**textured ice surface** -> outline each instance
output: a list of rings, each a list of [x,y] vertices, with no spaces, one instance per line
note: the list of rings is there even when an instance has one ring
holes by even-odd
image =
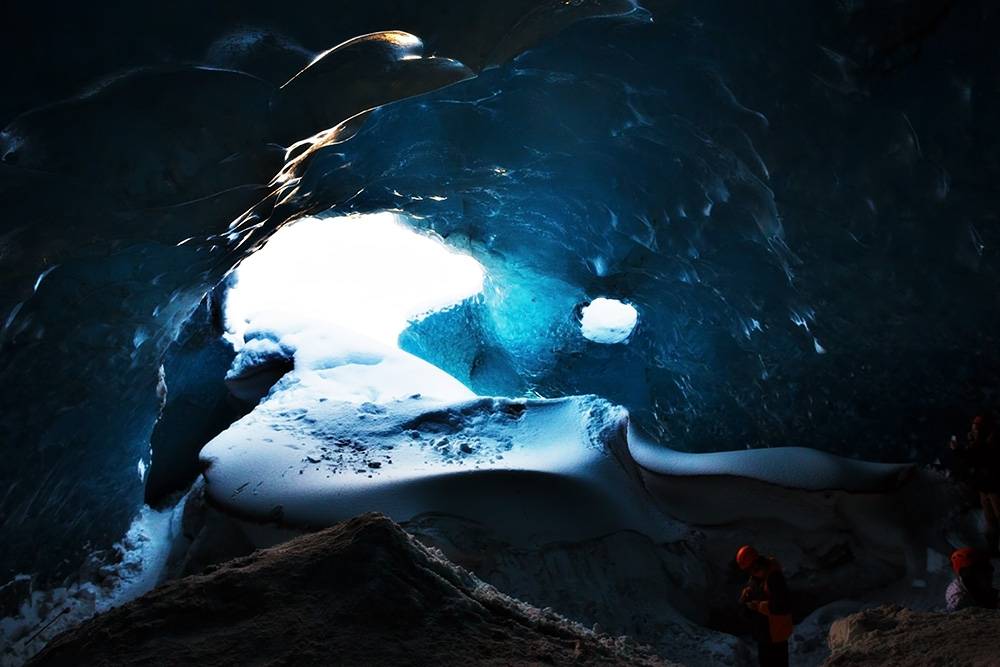
[[[219,382],[233,363],[235,354],[231,345],[221,337],[222,325],[218,299],[221,289],[207,295],[197,311],[185,324],[177,340],[165,356],[162,368],[162,386],[167,397],[149,442],[149,455],[140,459],[140,465],[149,464],[143,476],[146,503],[159,508],[163,502],[172,502],[175,495],[186,490],[200,473],[197,455],[204,444],[250,410],[259,396],[248,402],[234,401],[230,392],[246,397],[247,381],[234,389],[234,384]],[[249,384],[260,384],[259,375],[256,381]]]
[[[493,317],[483,298],[479,296],[464,301],[456,306],[430,315],[411,324],[399,337],[400,348],[434,364],[462,382],[479,395],[525,396],[527,384],[516,368],[510,354],[500,340]]]
[[[520,379],[542,396],[594,393],[626,406],[637,423],[675,448],[693,451],[801,444],[861,458],[899,461],[928,452],[952,413],[986,398],[964,350],[990,348],[996,310],[971,306],[954,316],[944,295],[976,293],[975,303],[990,303],[997,269],[966,225],[944,221],[986,215],[988,180],[952,152],[955,146],[993,164],[957,127],[979,126],[953,77],[957,69],[983,71],[976,57],[957,63],[948,54],[965,52],[961,26],[975,25],[974,11],[936,15],[903,3],[883,14],[862,3],[836,3],[794,11],[786,4],[669,6],[657,3],[654,23],[583,23],[500,67],[434,94],[380,109],[329,143],[318,142],[285,171],[280,196],[289,208],[357,210],[401,209],[415,215],[412,221],[471,251],[493,277],[484,294],[484,305]],[[626,300],[639,308],[643,321],[627,345],[596,352],[581,338],[572,308],[597,296]],[[902,46],[888,37],[900,29],[915,45],[933,32],[934,58],[899,62],[886,53]],[[956,173],[980,185],[959,194]],[[941,86],[928,98],[927,80]],[[871,73],[891,70],[890,82]]]

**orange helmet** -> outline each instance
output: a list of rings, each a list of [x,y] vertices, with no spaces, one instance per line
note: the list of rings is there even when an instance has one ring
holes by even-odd
[[[748,571],[752,568],[759,558],[759,554],[755,548],[749,545],[745,545],[740,547],[736,555],[736,563],[741,570]]]
[[[950,558],[953,571],[957,574],[963,569],[981,562],[983,559],[982,553],[973,548],[965,547],[954,550]]]

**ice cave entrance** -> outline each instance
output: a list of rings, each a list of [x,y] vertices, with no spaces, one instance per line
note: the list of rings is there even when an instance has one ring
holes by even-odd
[[[416,318],[458,303],[483,290],[484,269],[475,259],[446,247],[440,240],[413,230],[395,213],[385,212],[375,214],[304,218],[275,233],[263,248],[246,259],[236,270],[235,283],[227,292],[226,307],[227,336],[238,349],[242,346],[246,330],[261,323],[280,329],[300,323],[330,323],[396,348],[399,334]]]
[[[627,340],[636,326],[639,314],[633,305],[619,300],[600,297],[594,299],[581,310],[581,332],[584,337],[596,343],[609,344],[621,343]]]

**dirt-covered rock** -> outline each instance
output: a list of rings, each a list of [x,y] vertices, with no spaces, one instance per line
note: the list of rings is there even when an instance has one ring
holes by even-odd
[[[831,626],[828,640],[832,655],[824,664],[828,666],[877,667],[904,666],[908,667],[961,665],[971,667],[995,667],[1000,665],[1000,610],[968,609],[953,613],[933,612],[920,612],[896,606],[883,606],[861,611],[836,621]]]
[[[55,639],[30,665],[220,665],[224,664],[507,665],[669,665],[623,638],[599,635],[546,610],[540,610],[506,596],[417,542],[384,515],[368,514],[227,563],[206,573],[173,581],[132,602],[98,616]]]

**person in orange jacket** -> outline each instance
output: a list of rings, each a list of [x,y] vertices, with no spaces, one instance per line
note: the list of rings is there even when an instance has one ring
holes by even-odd
[[[751,576],[740,594],[740,603],[750,611],[752,620],[752,634],[758,645],[758,658],[760,667],[789,667],[788,642],[794,627],[790,607],[790,594],[779,563],[773,556],[761,556],[751,545],[744,545],[738,551],[736,557],[737,566]]]

